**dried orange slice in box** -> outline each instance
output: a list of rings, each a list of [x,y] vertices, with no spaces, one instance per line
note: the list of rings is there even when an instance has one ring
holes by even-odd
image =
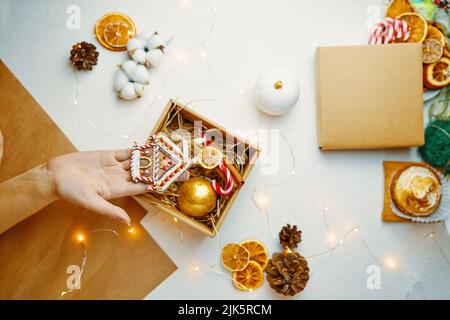
[[[437,61],[442,57],[444,50],[443,44],[439,41],[434,39],[426,39],[423,43],[423,63],[428,64],[429,64],[433,63]]]
[[[262,285],[264,281],[263,270],[259,264],[254,261],[250,261],[245,269],[241,271],[237,271],[233,273],[233,283],[238,290],[247,291],[252,291],[258,288]]]
[[[206,169],[212,169],[218,166],[222,160],[223,159],[223,155],[221,151],[217,148],[212,146],[207,146],[203,147],[200,153],[199,160],[199,164]]]
[[[386,17],[389,17],[394,18],[404,13],[415,12],[414,6],[412,4],[410,0],[392,0],[389,5],[386,13]]]
[[[403,13],[395,18],[405,21],[407,23],[410,34],[410,36],[406,42],[413,42],[420,43],[424,41],[427,35],[428,29],[428,25],[426,21],[423,17],[416,13]]]
[[[136,35],[136,28],[134,23],[131,18],[124,14],[119,12],[112,12],[105,15],[98,20],[95,26],[95,34],[100,44],[106,48],[113,51],[122,51],[126,50],[126,46],[128,39]]]
[[[250,254],[250,260],[253,261],[257,262],[261,267],[264,270],[267,265],[269,259],[269,255],[267,250],[264,244],[259,241],[255,240],[248,240],[241,243],[240,244],[240,245],[248,250]]]
[[[238,244],[232,243],[228,244],[222,249],[221,258],[222,265],[228,270],[233,272],[234,271],[239,271],[243,270],[248,266],[250,259],[250,254],[248,250]]]
[[[441,59],[434,63],[426,65],[424,68],[424,73],[423,77],[425,87],[432,89],[438,89],[443,88],[450,85],[450,59],[446,57],[442,57]]]

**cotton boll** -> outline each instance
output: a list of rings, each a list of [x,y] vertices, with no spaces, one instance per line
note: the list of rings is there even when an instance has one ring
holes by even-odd
[[[129,75],[133,81],[138,82],[144,84],[148,84],[150,79],[149,74],[146,68],[142,65],[136,65]]]
[[[123,70],[119,69],[116,75],[114,83],[114,89],[119,92],[120,92],[125,85],[126,84],[129,82],[129,78],[125,73]]]
[[[144,47],[144,43],[141,39],[137,38],[131,38],[127,43],[127,51],[131,51],[139,49],[143,49]]]
[[[143,90],[144,92],[145,85],[135,82],[134,84],[133,82],[134,88],[134,89],[136,93],[138,96],[139,97],[143,95]]]
[[[129,82],[125,84],[125,85],[122,89],[119,94],[119,97],[126,100],[132,100],[137,98],[138,97],[138,93],[137,95],[133,82]]]
[[[155,34],[155,32],[147,31],[143,31],[141,32],[140,32],[137,38],[144,44],[145,43],[146,43],[149,38],[154,34]]]
[[[152,49],[153,49],[164,46],[164,42],[162,38],[159,34],[156,33],[150,37],[147,42],[147,48],[151,50]]]
[[[127,74],[130,75],[133,71],[136,68],[137,64],[135,61],[131,60],[127,60],[121,65],[121,69]]]
[[[161,61],[163,57],[163,53],[162,50],[158,49],[154,49],[146,53],[145,59],[147,63],[147,65],[151,66],[155,66],[159,64]]]
[[[145,64],[146,62],[146,54],[144,50],[142,49],[135,49],[137,50],[130,51],[129,54],[132,59],[136,62],[140,64]]]

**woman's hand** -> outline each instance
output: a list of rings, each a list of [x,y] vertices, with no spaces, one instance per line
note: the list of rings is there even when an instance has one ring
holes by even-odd
[[[65,155],[57,157],[48,162],[47,166],[47,170],[53,184],[54,191],[58,197],[77,205],[93,211],[119,220],[128,225],[130,224],[130,219],[127,213],[123,209],[112,204],[106,200],[134,195],[146,192],[147,186],[144,184],[131,182],[130,165],[131,149],[126,150],[106,151],[95,151],[75,153]]]

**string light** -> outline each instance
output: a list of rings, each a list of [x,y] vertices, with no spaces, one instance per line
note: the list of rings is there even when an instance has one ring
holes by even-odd
[[[397,270],[399,266],[395,259],[391,257],[387,257],[382,260],[385,266],[390,269],[393,270]]]
[[[207,51],[205,50],[201,50],[200,53],[200,57],[205,58],[208,56]]]
[[[192,4],[190,0],[181,0],[180,2],[180,6],[184,8],[191,8]]]
[[[131,226],[127,229],[128,233],[133,234],[137,231],[136,230],[135,227]]]
[[[78,235],[77,233],[77,238],[78,242],[83,243],[85,240],[85,238],[84,234],[80,233]]]
[[[195,266],[194,269],[195,271],[199,271],[201,269],[197,266]]]
[[[175,217],[173,217],[173,221],[176,222],[179,220]]]

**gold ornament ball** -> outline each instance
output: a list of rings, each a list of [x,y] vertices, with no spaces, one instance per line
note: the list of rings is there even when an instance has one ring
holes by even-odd
[[[215,191],[212,187],[210,182],[206,179],[200,177],[196,177],[190,179],[183,183],[179,191],[178,200],[178,204],[179,208],[183,213],[192,217],[202,217],[208,214],[216,207],[217,195]]]

